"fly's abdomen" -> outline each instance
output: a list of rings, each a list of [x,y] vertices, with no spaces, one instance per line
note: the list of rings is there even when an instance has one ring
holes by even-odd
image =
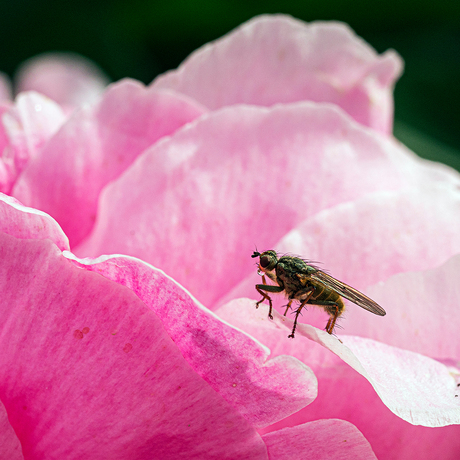
[[[338,309],[338,317],[344,311],[345,307],[344,303],[340,295],[333,290],[328,288],[322,284],[315,282],[311,282],[315,289],[315,291],[311,298],[313,304],[315,301],[331,303],[331,310],[325,304],[325,309],[330,313],[335,313]],[[332,304],[335,303],[335,305]]]

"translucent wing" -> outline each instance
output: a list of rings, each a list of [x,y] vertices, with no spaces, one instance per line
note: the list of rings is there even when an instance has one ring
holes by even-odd
[[[335,291],[340,295],[366,310],[380,316],[385,316],[386,314],[385,310],[379,305],[371,299],[366,296],[362,293],[348,285],[336,279],[324,272],[319,270],[311,275],[311,279],[321,282],[327,287]]]

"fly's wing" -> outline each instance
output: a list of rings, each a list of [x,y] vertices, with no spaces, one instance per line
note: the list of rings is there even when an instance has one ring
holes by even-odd
[[[322,271],[319,270],[312,274],[311,278],[320,282],[340,295],[366,310],[380,316],[385,316],[386,314],[385,310],[379,305],[371,299],[366,296],[362,293],[348,285],[339,281]]]

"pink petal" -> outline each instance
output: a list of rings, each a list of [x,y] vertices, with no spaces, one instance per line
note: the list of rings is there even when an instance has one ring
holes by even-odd
[[[5,234],[0,234],[0,271],[1,295],[0,322],[3,328],[0,338],[0,396],[8,414],[9,421],[21,443],[25,459],[62,459],[93,458],[128,459],[227,458],[267,458],[265,445],[250,424],[191,368],[165,330],[159,318],[129,289],[75,266],[48,240],[20,240]],[[163,296],[156,301],[168,303],[173,299],[164,291]],[[181,299],[175,298],[172,302],[182,303]]]
[[[359,337],[343,336],[342,341],[351,351],[358,360],[369,377],[367,377],[387,407],[404,420],[416,425],[437,427],[460,423],[460,403],[456,397],[457,391],[456,381],[450,372],[448,367],[436,361],[422,355]],[[346,362],[350,364],[348,349]],[[356,366],[351,363],[352,367],[362,373]]]
[[[306,459],[310,458],[318,460],[348,459],[353,460],[375,459],[377,458],[368,442],[355,426],[346,421],[330,419],[332,420],[320,420],[293,427],[286,428],[266,434],[262,437],[267,446],[270,458],[274,460],[288,460],[298,458]]]
[[[356,334],[367,330],[371,330],[372,337],[392,345],[410,350],[438,359],[453,359],[458,360],[460,356],[460,346],[458,326],[460,322],[460,311],[458,307],[458,300],[460,296],[460,253],[438,267],[430,270],[399,274],[385,281],[369,288],[366,292],[374,299],[387,308],[387,315],[384,319],[385,324],[383,328],[378,328],[374,319],[368,317],[374,315],[359,315],[350,308],[348,314],[347,333]],[[434,246],[439,247],[443,244],[444,236],[441,232],[442,238],[434,239]],[[460,364],[456,365],[460,370]]]
[[[12,104],[8,103],[0,104],[0,152],[2,152],[0,159],[0,193],[6,193],[10,191],[14,182],[16,179],[16,171],[14,163],[14,158],[8,155],[7,146],[9,142],[7,134],[2,122],[3,115],[9,110]]]
[[[312,347],[307,339],[316,342],[334,353],[369,381],[384,403],[394,413],[411,424],[437,427],[452,424],[460,424],[460,401],[455,396],[457,389],[456,381],[446,366],[425,356],[368,339],[350,336],[339,336],[342,343],[335,337],[323,331],[306,324],[298,324],[294,341],[287,337],[294,321],[275,312],[273,322],[267,319],[266,307],[255,310],[255,302],[248,299],[240,299],[230,303],[218,310],[219,316],[252,335],[271,348],[274,355],[287,354],[297,357],[314,369],[324,365],[324,358],[317,358],[323,354],[317,351],[317,347]]]
[[[454,254],[460,253],[460,194],[457,187],[444,187],[437,188],[404,190],[396,192],[377,192],[352,202],[343,203],[311,216],[285,235],[273,248],[282,253],[297,254],[310,260],[320,262],[320,267],[336,278],[360,290],[365,290],[368,286],[384,280],[397,273],[432,268],[442,263]],[[251,297],[255,295],[254,285],[261,281],[254,271],[221,300],[221,305],[237,297]],[[382,322],[374,317],[365,322],[364,328],[353,329],[353,334],[378,338],[385,342],[390,329],[382,328]],[[348,334],[349,311],[354,318],[370,315],[363,312],[355,312],[356,308],[350,307],[342,324]],[[395,330],[395,324],[391,324],[391,330]],[[425,325],[430,324],[424,317]],[[437,244],[426,244],[433,241]]]
[[[13,460],[24,460],[22,453],[21,445],[8,419],[8,415],[3,404],[0,401],[0,458],[4,459]]]
[[[50,99],[40,94],[33,92],[28,92],[19,94],[12,106],[3,113],[2,120],[3,127],[7,141],[5,147],[4,154],[9,160],[14,171],[14,176],[11,182],[13,182],[26,166],[29,161],[37,156],[43,148],[46,143],[57,131],[67,118],[59,105]]]
[[[92,108],[85,108],[76,113],[49,142],[35,159],[29,163],[13,190],[13,195],[26,205],[38,208],[52,215],[61,225],[73,245],[77,244],[92,228],[97,212],[97,202],[100,191],[107,183],[116,178],[127,168],[144,149],[162,137],[171,134],[179,127],[203,113],[203,109],[179,96],[175,95],[170,92],[147,89],[137,82],[126,80],[110,87],[99,104]]]
[[[379,460],[430,460],[437,458],[448,460],[457,460],[460,447],[459,425],[453,425],[436,428],[412,425],[394,415],[383,403],[375,392],[374,388],[353,369],[344,363],[340,365],[339,358],[334,356],[327,349],[317,346],[321,349],[317,356],[319,365],[315,369],[319,382],[319,394],[314,403],[295,414],[280,422],[259,432],[276,432],[283,427],[294,426],[326,417],[344,419],[354,424],[370,443]]]
[[[12,197],[0,193],[0,232],[22,239],[50,239],[61,250],[69,250],[69,244],[68,239],[62,230],[54,219],[41,211],[32,208],[28,208],[24,206]]]
[[[13,181],[14,183],[15,176],[14,172],[14,168],[10,168],[8,164],[6,164],[0,157],[0,193],[4,193],[8,192],[11,188]]]
[[[75,252],[80,256],[95,256],[105,253],[121,253],[138,257],[162,269],[188,289],[204,304],[211,307],[255,268],[249,256],[255,247],[270,248],[289,231],[305,219],[326,208],[379,191],[432,186],[442,181],[447,187],[460,185],[458,173],[429,166],[398,144],[358,125],[334,107],[309,103],[299,103],[268,108],[241,106],[229,107],[204,116],[145,152],[119,180],[108,185],[101,195],[97,225],[91,235]]]
[[[435,429],[409,424],[389,411],[368,381],[324,347],[299,335],[293,340],[287,339],[286,335],[292,321],[287,326],[279,321],[279,315],[275,314],[275,321],[269,321],[266,308],[260,312],[254,308],[254,302],[249,302],[245,299],[239,299],[219,309],[217,313],[225,319],[231,319],[232,324],[250,333],[270,347],[273,355],[289,354],[297,357],[313,368],[318,377],[319,395],[312,404],[282,421],[259,431],[264,433],[326,417],[344,419],[354,424],[364,435],[371,445],[379,459],[405,460],[441,458],[456,460],[460,447],[459,428],[454,425]],[[422,394],[418,397],[429,406],[429,400],[433,391],[416,382],[416,388]],[[458,414],[458,398],[454,395],[459,393],[453,384],[453,391],[446,401],[453,400]],[[391,377],[398,377],[391,366],[386,373]],[[412,388],[409,382],[402,382],[403,387]],[[378,361],[381,357],[372,355],[371,360]],[[321,331],[315,331],[318,337],[326,334]],[[419,373],[429,369],[423,368],[414,370]],[[435,386],[434,397],[439,388]],[[417,403],[417,396],[415,396],[413,403]]]
[[[101,260],[77,259],[75,263],[89,270],[94,271],[131,289],[160,318],[165,329],[191,367],[220,395],[247,419],[252,424],[258,427],[266,426],[284,418],[311,403],[316,396],[316,378],[307,367],[289,356],[278,356],[275,360],[269,359],[269,351],[241,332],[229,327],[204,307],[192,299],[178,284],[158,270],[139,260],[126,257],[104,256]]]
[[[264,15],[252,19],[224,37],[195,51],[178,69],[158,77],[153,83],[153,87],[173,89],[192,97],[211,109],[241,103],[269,106],[279,102],[291,102],[305,100],[331,102],[346,110],[355,120],[386,134],[392,131],[393,108],[392,91],[394,83],[402,71],[402,59],[393,51],[388,51],[380,56],[345,24],[334,22],[315,22],[308,24],[285,15]]]
[[[97,101],[100,95],[109,82],[108,77],[90,60],[79,55],[71,53],[46,53],[30,59],[23,64],[19,70],[17,80],[17,92],[31,90],[39,92],[47,96],[63,106],[76,107],[86,103],[93,103]]]

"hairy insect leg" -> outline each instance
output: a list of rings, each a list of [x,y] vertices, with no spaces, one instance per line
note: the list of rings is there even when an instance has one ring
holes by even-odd
[[[333,313],[329,312],[330,317],[328,321],[325,329],[328,333],[332,335],[334,327],[335,327],[336,321],[339,315],[339,306],[336,302],[328,301],[315,301],[310,303],[313,305],[328,306],[332,307]]]
[[[268,315],[270,319],[273,319],[272,312],[273,308],[272,305],[272,301],[270,297],[266,292],[270,292],[277,293],[281,292],[285,289],[279,286],[271,285],[266,284],[265,276],[262,277],[263,284],[257,284],[255,287],[261,296],[262,294],[262,299],[256,303],[256,308],[258,308],[260,304],[266,299],[268,300],[269,304],[269,313]]]
[[[256,308],[258,308],[260,304],[261,303],[266,299],[268,300],[269,304],[269,313],[268,315],[270,319],[273,319],[272,312],[272,301],[270,297],[268,295],[261,291],[262,290],[258,287],[261,285],[256,285],[256,290],[262,295],[262,299],[256,303]]]
[[[327,332],[332,335],[336,322],[337,318],[338,318],[339,310],[338,306],[336,305],[335,311],[330,317],[326,326],[326,332]]]
[[[309,301],[312,296],[314,292],[314,288],[312,288],[312,289],[308,294],[306,299],[302,301],[302,302],[296,311],[296,314],[293,326],[291,333],[288,337],[289,338],[294,338],[295,334],[295,331],[297,324],[298,317],[301,311],[305,304]]]
[[[288,311],[291,306],[293,299],[291,299],[286,306],[286,309],[284,313],[284,316],[286,316]]]
[[[256,303],[256,308],[258,308],[261,302],[262,303],[266,298],[271,304],[271,300],[270,297],[260,290],[258,286],[260,286],[261,285],[256,285],[256,290],[263,296],[261,300]],[[266,285],[266,280],[265,275],[262,275],[262,279],[263,285]]]

